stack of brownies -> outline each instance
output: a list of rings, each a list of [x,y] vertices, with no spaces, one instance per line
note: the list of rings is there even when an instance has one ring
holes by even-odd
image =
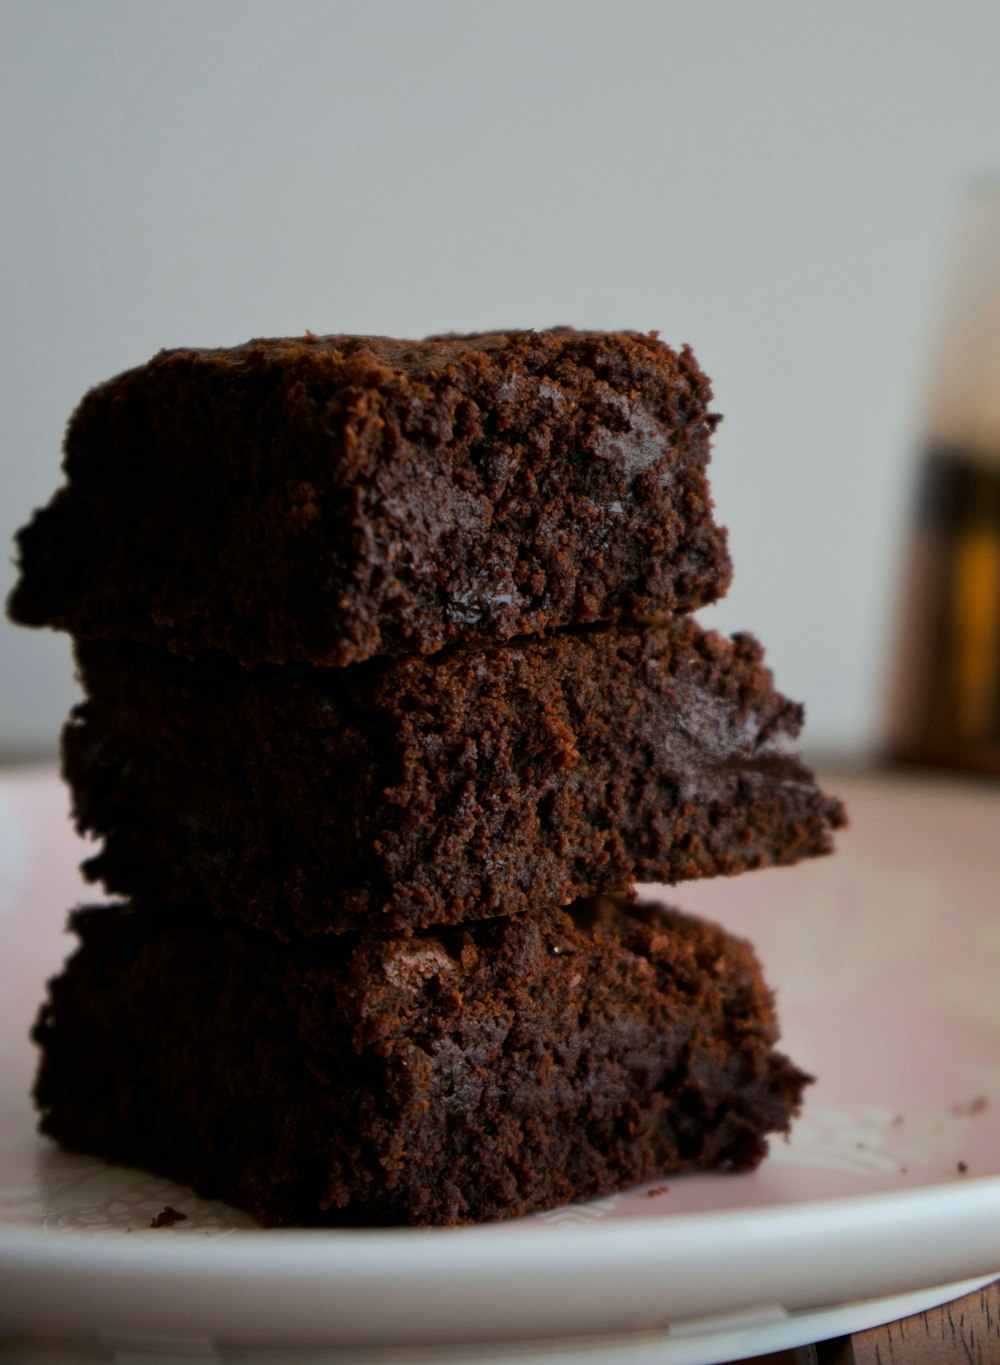
[[[22,578],[10,602],[15,620],[71,631],[86,697],[64,731],[64,765],[79,827],[104,839],[85,871],[127,901],[73,913],[81,945],[44,1005],[35,1033],[43,1053],[36,1094],[44,1130],[65,1146],[149,1169],[250,1209],[264,1223],[446,1223],[507,1217],[688,1169],[749,1169],[766,1153],[766,1133],[787,1130],[808,1078],[777,1051],[773,1002],[748,945],[710,924],[631,898],[631,883],[731,874],[827,852],[843,813],[791,751],[802,710],[776,693],[755,640],[704,632],[688,614],[726,591],[731,569],[707,488],[710,387],[688,350],[674,352],[654,336],[560,330],[403,341],[332,336],[256,342],[230,350],[171,351],[89,393],[69,426],[65,486],[20,536]]]

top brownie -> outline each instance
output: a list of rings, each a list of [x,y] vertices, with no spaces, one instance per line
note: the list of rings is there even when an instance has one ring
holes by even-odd
[[[254,341],[232,349],[169,351],[89,392],[70,422],[65,451],[66,484],[19,536],[22,576],[9,605],[16,621],[68,629],[79,638],[129,639],[189,654],[216,648],[240,660],[343,665],[381,655],[432,652],[454,641],[494,641],[558,626],[687,612],[722,596],[731,577],[724,530],[714,524],[705,471],[716,417],[708,412],[711,388],[687,347],[676,353],[652,335],[558,330],[433,338],[422,342],[339,336]]]

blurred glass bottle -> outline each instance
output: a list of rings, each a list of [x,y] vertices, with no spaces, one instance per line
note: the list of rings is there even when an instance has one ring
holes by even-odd
[[[904,597],[899,607],[902,626],[895,665],[888,731],[888,757],[893,760],[1000,775],[1000,183],[973,187],[964,204],[943,299],[944,306],[930,359],[929,402],[925,415],[926,444],[922,462]]]

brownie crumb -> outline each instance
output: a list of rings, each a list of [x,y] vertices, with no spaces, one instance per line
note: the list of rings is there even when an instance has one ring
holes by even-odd
[[[156,1229],[170,1227],[179,1222],[186,1220],[188,1216],[176,1210],[170,1205],[166,1205],[153,1219],[150,1224],[151,1228]]]
[[[988,1099],[984,1096],[980,1095],[968,1102],[953,1105],[949,1112],[956,1116],[975,1116],[985,1111],[989,1105]]]
[[[968,1170],[968,1166],[966,1162],[960,1159],[957,1164],[957,1172],[960,1174],[966,1174]]]
[[[659,1185],[647,1191],[647,1197],[652,1198],[664,1195],[669,1192],[669,1187],[666,1185]]]

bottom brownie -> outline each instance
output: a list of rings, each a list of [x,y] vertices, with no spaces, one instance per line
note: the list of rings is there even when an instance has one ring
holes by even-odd
[[[82,944],[50,991],[33,1033],[43,1052],[36,1088],[42,1130],[67,1147],[151,1170],[248,1209],[264,1224],[457,1223],[511,1217],[689,1169],[749,1169],[767,1153],[766,1133],[787,1130],[808,1078],[772,1047],[778,1033],[771,999],[749,945],[710,924],[661,907],[601,896],[563,909],[403,937],[342,936],[290,946],[213,918],[143,905],[87,908],[71,917]]]

